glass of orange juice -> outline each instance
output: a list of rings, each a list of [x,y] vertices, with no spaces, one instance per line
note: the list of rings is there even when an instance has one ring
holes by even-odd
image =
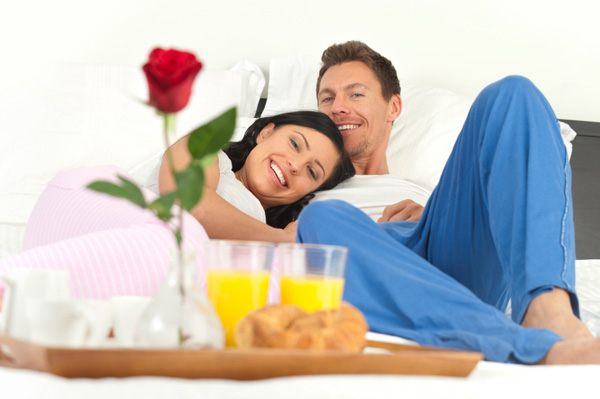
[[[294,304],[309,312],[324,309],[334,309],[338,307],[341,301],[344,287],[344,275],[347,257],[348,249],[340,246],[316,244],[301,244],[279,244],[276,249],[278,262],[280,269],[280,288],[282,304]]]
[[[210,240],[206,247],[207,273],[207,295],[219,315],[225,331],[225,344],[229,347],[235,346],[234,331],[236,324],[245,314],[266,304],[267,295],[274,244],[265,242],[222,240]]]

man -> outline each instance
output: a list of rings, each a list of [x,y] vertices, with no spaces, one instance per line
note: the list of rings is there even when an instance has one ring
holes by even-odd
[[[389,173],[386,152],[393,122],[401,114],[402,106],[398,77],[392,63],[362,43],[353,41],[337,46],[332,46],[323,53],[323,66],[317,82],[317,97],[319,110],[329,115],[339,127],[344,137],[345,146],[351,156],[358,175],[385,175]],[[350,201],[365,211],[377,221],[409,220],[414,221],[419,220],[424,204],[431,192],[428,188],[413,185],[392,177],[375,179],[356,178],[342,186],[345,191],[329,191],[317,193],[317,200],[334,198],[340,195],[345,199],[353,198],[354,193],[360,193],[361,188],[372,189],[376,187],[387,186],[388,190],[382,191],[379,187],[377,202],[365,209],[365,199]],[[400,197],[410,198],[391,205]],[[382,204],[389,205],[383,209]]]
[[[410,202],[402,202],[387,208],[381,221],[401,220],[377,225],[355,208],[341,201],[320,201],[307,206],[298,222],[298,241],[343,245],[350,248],[344,297],[364,312],[373,331],[402,336],[424,344],[482,351],[488,360],[525,363],[600,363],[600,343],[577,317],[578,305],[574,287],[574,247],[569,165],[556,117],[542,94],[526,78],[510,77],[487,87],[476,100],[438,184],[421,215],[420,206]],[[358,174],[375,175],[388,173],[386,149],[393,121],[400,115],[402,104],[396,72],[389,61],[361,42],[350,42],[330,47],[324,52],[317,87],[319,110],[329,115],[339,127]],[[512,302],[512,322],[502,314],[510,298]]]

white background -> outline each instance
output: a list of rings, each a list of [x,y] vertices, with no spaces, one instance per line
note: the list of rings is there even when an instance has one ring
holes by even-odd
[[[559,118],[600,122],[600,22],[600,3],[594,0],[505,0],[501,1],[447,0],[246,0],[106,0],[96,1],[74,0],[13,0],[0,6],[1,76],[6,79],[7,65],[55,62],[117,63],[142,65],[152,47],[159,46],[192,50],[209,68],[228,68],[244,58],[259,65],[268,78],[269,59],[295,53],[319,53],[331,43],[355,39],[362,40],[394,62],[402,80],[408,78],[473,96],[487,84],[509,74],[520,74],[530,77],[548,97]]]

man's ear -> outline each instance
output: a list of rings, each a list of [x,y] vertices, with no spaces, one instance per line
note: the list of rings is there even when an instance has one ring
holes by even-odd
[[[389,112],[388,110],[389,121],[393,121],[397,119],[400,115],[402,110],[402,100],[399,94],[394,94],[391,98],[389,104]]]
[[[258,135],[257,138],[257,144],[261,143],[264,139],[271,135],[274,130],[275,126],[274,123],[269,123],[268,125],[264,127]]]

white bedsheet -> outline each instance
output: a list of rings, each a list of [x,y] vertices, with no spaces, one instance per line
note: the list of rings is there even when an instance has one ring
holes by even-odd
[[[600,372],[600,366],[524,366],[503,364],[481,361],[467,378],[424,376],[351,375],[291,377],[245,382],[222,380],[192,380],[151,377],[88,379],[67,379],[33,371],[0,368],[0,392],[10,398],[79,399],[109,398],[114,399],[141,398],[145,399],[226,398],[268,399],[273,398],[345,398],[461,398],[515,398],[557,397],[598,398],[596,380]]]
[[[580,303],[581,318],[595,336],[600,336],[600,260],[576,260],[576,287]]]

